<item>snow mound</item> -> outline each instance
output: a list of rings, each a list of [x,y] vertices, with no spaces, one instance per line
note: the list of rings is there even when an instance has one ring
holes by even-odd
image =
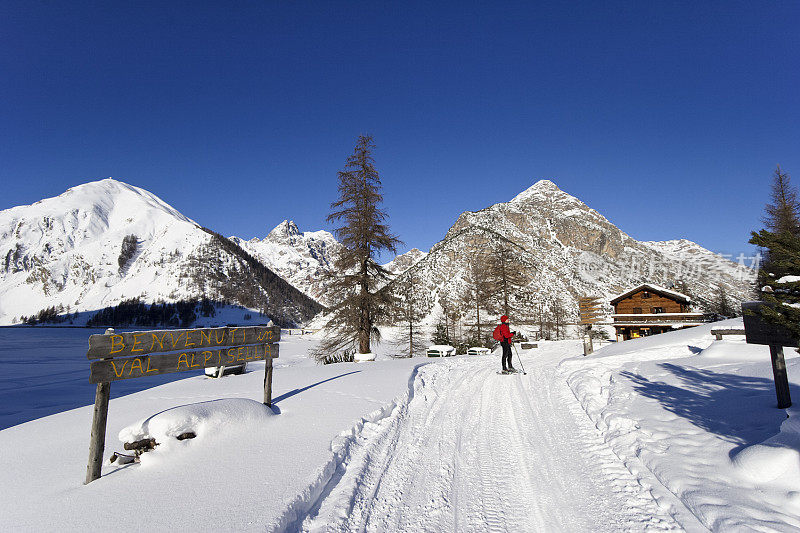
[[[229,429],[266,423],[275,413],[268,407],[251,399],[221,399],[180,406],[166,410],[139,421],[122,429],[118,435],[122,443],[154,438],[159,445],[158,452],[171,448],[172,443],[180,444],[175,438],[183,433],[192,432],[196,434],[196,440],[201,440],[215,433],[219,433]]]
[[[709,346],[700,352],[699,356],[703,358],[733,361],[747,361],[760,362],[769,361],[769,351],[767,346],[750,344],[746,344],[743,336],[741,337],[732,339],[728,338],[720,341],[715,341]]]
[[[785,420],[782,424],[778,434],[758,444],[746,447],[734,456],[732,460],[733,465],[744,475],[754,481],[762,483],[773,481],[785,476],[789,479],[797,480],[800,476],[800,416],[793,416]]]

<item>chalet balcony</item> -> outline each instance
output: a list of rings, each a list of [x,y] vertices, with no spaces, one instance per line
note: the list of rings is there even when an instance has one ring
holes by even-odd
[[[613,322],[613,326],[645,326],[652,325],[684,327],[698,325],[711,321],[712,317],[706,313],[698,312],[687,312],[683,313],[649,313],[627,314],[612,314]]]

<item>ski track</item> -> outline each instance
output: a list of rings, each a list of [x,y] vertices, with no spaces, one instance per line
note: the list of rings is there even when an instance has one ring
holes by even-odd
[[[554,346],[525,357],[528,375],[497,376],[498,358],[459,359],[420,367],[405,402],[394,403],[390,414],[363,423],[325,489],[288,528],[311,532],[388,531],[665,531],[682,529],[665,506],[657,504],[646,483],[641,483],[610,449],[577,402],[565,381],[558,376],[556,368],[565,348]]]

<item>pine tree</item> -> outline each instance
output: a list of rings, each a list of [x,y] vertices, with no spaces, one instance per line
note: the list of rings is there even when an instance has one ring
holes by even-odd
[[[796,189],[792,187],[789,175],[781,170],[779,164],[774,172],[771,195],[771,203],[765,207],[765,215],[762,219],[768,230],[778,234],[788,232],[797,235],[800,231],[800,205]]]
[[[382,184],[373,159],[374,142],[371,136],[363,135],[358,138],[353,154],[347,158],[344,169],[338,172],[339,184],[339,200],[331,204],[332,211],[327,218],[328,222],[341,224],[334,232],[342,245],[341,251],[335,262],[335,276],[331,286],[332,300],[338,302],[331,307],[327,326],[328,334],[314,354],[320,360],[357,346],[361,353],[369,353],[373,337],[379,338],[380,333],[375,325],[387,311],[393,299],[390,291],[379,291],[377,287],[388,280],[389,273],[375,260],[379,253],[386,250],[395,253],[400,240],[390,232],[386,222],[387,214],[379,207],[383,199],[380,189]]]
[[[800,282],[781,280],[786,276],[800,276],[800,212],[797,201],[797,191],[790,183],[788,174],[781,172],[780,166],[775,172],[772,187],[772,203],[766,206],[766,214],[763,220],[768,229],[763,229],[757,233],[752,231],[750,243],[758,246],[765,251],[765,257],[758,274],[758,284],[762,300],[774,304],[774,308],[765,306],[761,308],[761,315],[768,321],[785,327],[800,338],[800,308],[791,306],[800,303]]]
[[[711,311],[723,317],[729,318],[734,317],[739,315],[731,303],[724,288],[721,284],[718,284],[716,289],[715,300],[711,306]]]
[[[764,231],[773,236],[788,234],[800,236],[800,206],[797,199],[797,191],[791,184],[789,175],[781,170],[779,165],[774,173],[771,188],[771,203],[765,207],[765,215],[762,220],[766,227]],[[762,287],[770,281],[768,274],[782,268],[780,264],[789,259],[784,255],[781,244],[771,247],[761,245],[763,258],[758,278],[758,286]],[[760,241],[769,240],[773,238],[767,235],[760,237]]]

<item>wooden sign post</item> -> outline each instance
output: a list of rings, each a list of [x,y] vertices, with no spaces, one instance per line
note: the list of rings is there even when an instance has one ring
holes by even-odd
[[[583,297],[579,299],[580,325],[584,326],[583,346],[584,350],[584,356],[593,353],[593,347],[590,332],[592,325],[600,321],[603,314],[601,299],[596,297]]]
[[[97,384],[90,443],[90,452],[85,484],[100,478],[101,473],[111,381],[201,369],[217,366],[229,366],[256,360],[266,359],[264,383],[264,404],[271,407],[273,359],[279,357],[280,328],[276,326],[238,327],[145,331],[116,334],[111,329],[102,335],[90,335],[87,359],[93,360],[90,365],[90,382]]]
[[[786,408],[792,406],[783,350],[783,346],[800,346],[800,339],[796,338],[791,332],[778,325],[767,322],[762,318],[759,312],[761,306],[774,306],[774,304],[763,302],[744,302],[742,305],[746,342],[752,344],[769,345],[778,404],[778,408]]]

